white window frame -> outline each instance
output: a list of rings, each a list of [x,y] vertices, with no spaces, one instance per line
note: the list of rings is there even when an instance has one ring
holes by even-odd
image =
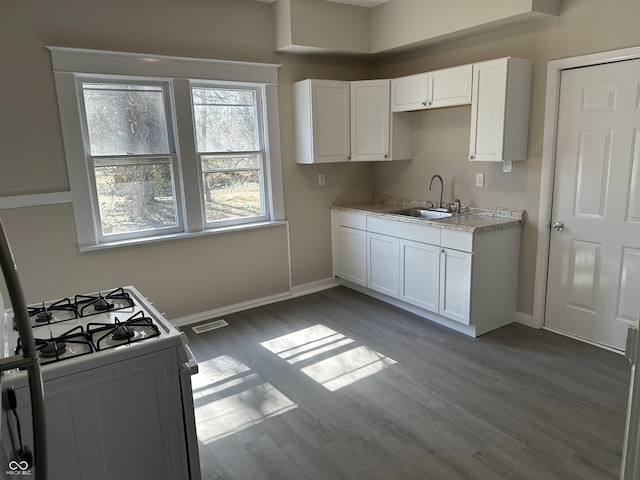
[[[213,228],[230,225],[238,225],[263,221],[268,221],[270,214],[270,209],[268,200],[270,191],[265,175],[266,170],[265,165],[268,158],[268,152],[265,145],[265,110],[264,105],[265,101],[264,90],[261,85],[241,84],[237,84],[221,82],[197,82],[193,81],[190,88],[208,88],[238,90],[251,90],[255,92],[257,105],[257,118],[259,134],[258,143],[258,150],[250,151],[237,151],[201,152],[196,148],[196,154],[198,161],[198,166],[201,180],[204,174],[202,170],[202,157],[228,157],[250,155],[258,154],[261,157],[260,168],[262,176],[261,195],[263,202],[263,214],[255,217],[241,218],[229,220],[221,220],[210,222],[206,221],[206,211],[204,201],[202,205],[202,212],[205,228]],[[193,122],[195,126],[195,118]]]
[[[74,215],[79,249],[83,251],[129,244],[273,225],[285,222],[277,88],[278,64],[270,64],[213,60],[56,47],[47,46],[51,53]],[[87,132],[84,130],[80,79],[107,77],[108,76],[138,80],[167,81],[171,86],[172,127],[175,133],[175,162],[173,166],[176,185],[176,199],[183,218],[179,231],[168,233],[155,232],[149,236],[132,235],[111,242],[101,236],[87,154],[89,149]],[[199,159],[195,143],[191,98],[191,85],[223,84],[257,84],[263,93],[261,119],[264,123],[264,169],[263,176],[267,217],[246,224],[241,221],[207,224],[204,215],[204,202]]]

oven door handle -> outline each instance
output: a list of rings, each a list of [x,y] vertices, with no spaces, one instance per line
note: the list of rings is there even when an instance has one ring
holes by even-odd
[[[0,264],[7,288],[15,318],[18,331],[23,348],[22,360],[17,360],[10,357],[6,363],[25,361],[29,383],[33,427],[35,480],[47,480],[47,456],[44,393],[39,358],[30,324],[26,303],[14,259],[5,232],[2,222],[0,220]]]

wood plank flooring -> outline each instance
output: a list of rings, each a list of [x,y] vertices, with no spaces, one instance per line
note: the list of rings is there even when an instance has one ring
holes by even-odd
[[[228,326],[197,335],[188,326],[185,330],[201,371],[193,380],[203,479],[243,480],[285,479],[377,480],[448,479],[587,480],[617,479],[619,475],[630,367],[622,356],[545,331],[514,324],[473,339],[343,287],[337,288],[226,316]]]

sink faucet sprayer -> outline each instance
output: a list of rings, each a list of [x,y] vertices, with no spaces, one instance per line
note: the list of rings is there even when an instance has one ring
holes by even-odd
[[[440,180],[441,186],[440,197],[438,205],[438,208],[442,208],[443,188],[443,181],[441,176],[437,174],[431,177],[428,187],[429,190],[431,190],[433,181],[436,177]]]

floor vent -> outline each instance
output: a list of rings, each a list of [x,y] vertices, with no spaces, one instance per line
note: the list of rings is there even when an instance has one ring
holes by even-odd
[[[192,329],[195,333],[200,334],[204,332],[227,326],[229,324],[225,320],[221,319],[217,320],[192,327]]]

